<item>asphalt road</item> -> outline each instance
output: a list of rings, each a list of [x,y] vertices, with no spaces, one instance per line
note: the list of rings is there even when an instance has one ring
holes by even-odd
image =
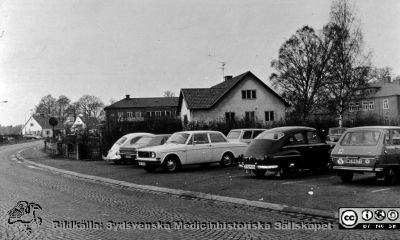
[[[38,143],[25,143],[25,144],[5,146],[0,147],[0,239],[398,239],[399,231],[366,231],[338,230],[336,223],[330,223],[333,229],[327,230],[284,230],[275,228],[281,223],[288,224],[283,226],[292,226],[303,223],[322,223],[324,219],[317,219],[307,216],[288,214],[204,200],[190,199],[162,194],[119,188],[86,181],[49,172],[16,160],[12,157],[18,150],[32,146]],[[14,223],[9,223],[9,211],[14,208],[19,201],[25,201],[38,204],[43,208],[34,210],[33,206],[20,218],[10,219]],[[255,228],[262,222],[267,229],[244,229],[244,223],[250,223]],[[55,221],[68,221],[70,229],[55,227]],[[91,229],[75,229],[84,225],[72,225],[72,221],[94,225]],[[219,222],[220,229],[210,228],[201,224],[206,224],[211,222]],[[134,223],[138,229],[115,229],[111,226],[134,227]],[[221,229],[224,223],[228,223],[231,228],[236,224],[237,229]],[[17,219],[28,221],[34,218],[38,221],[25,224],[16,221]],[[187,224],[187,229],[176,229],[183,224]],[[28,226],[32,228],[29,236],[26,230]],[[33,210],[36,214],[36,218],[32,217]],[[153,229],[143,229],[145,227]]]

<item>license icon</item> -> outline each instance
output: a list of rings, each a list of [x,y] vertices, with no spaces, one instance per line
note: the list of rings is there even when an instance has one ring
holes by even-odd
[[[341,223],[346,227],[352,227],[356,224],[358,220],[357,213],[355,211],[351,210],[345,210],[341,215]]]
[[[366,221],[368,221],[372,219],[373,217],[373,212],[370,210],[363,210],[362,213],[362,219]]]
[[[395,210],[389,210],[387,214],[388,219],[392,221],[393,221],[397,220],[399,216],[399,212]]]
[[[385,211],[383,210],[379,210],[381,209],[377,210],[374,212],[375,216],[375,219],[379,221],[381,221],[385,219],[386,215]]]

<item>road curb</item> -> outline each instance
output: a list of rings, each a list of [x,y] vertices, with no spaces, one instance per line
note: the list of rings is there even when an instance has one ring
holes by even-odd
[[[29,164],[63,174],[100,183],[111,184],[136,189],[155,192],[161,193],[165,193],[180,196],[210,200],[230,203],[253,207],[261,208],[270,210],[309,215],[325,218],[334,219],[338,219],[338,212],[333,212],[320,210],[307,208],[303,208],[272,203],[258,201],[254,201],[241,198],[230,197],[210,194],[206,193],[160,187],[148,185],[143,185],[96,176],[84,174],[57,168],[34,162],[26,159],[20,155],[21,151],[16,154],[17,159],[21,160]]]

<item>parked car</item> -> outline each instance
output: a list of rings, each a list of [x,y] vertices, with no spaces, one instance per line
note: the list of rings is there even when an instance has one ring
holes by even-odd
[[[42,139],[42,137],[38,135],[26,134],[27,135],[23,135],[23,139],[31,140],[35,140]]]
[[[348,128],[340,127],[336,127],[334,128],[329,128],[327,138],[327,140],[333,142],[337,142],[346,130]]]
[[[197,164],[207,164],[215,162],[219,162],[223,166],[229,166],[234,163],[234,159],[239,157],[243,152],[247,145],[244,143],[237,143],[229,142],[221,132],[215,131],[186,131],[174,133],[164,145],[139,149],[137,159],[139,165],[145,167],[146,171],[153,171],[160,166],[168,172],[173,172],[184,165]]]
[[[285,177],[296,177],[301,169],[307,169],[328,168],[330,161],[329,156],[330,146],[319,136],[314,128],[298,126],[293,127],[279,127],[264,131],[253,140],[245,151],[242,159],[239,163],[239,167],[252,171],[256,176],[261,177],[268,171],[278,172]]]
[[[121,164],[122,162],[121,157],[119,153],[120,149],[120,147],[124,147],[126,146],[135,144],[141,137],[146,136],[154,136],[154,134],[148,133],[130,133],[132,134],[127,134],[122,137],[116,141],[109,151],[106,157],[103,156],[103,159],[108,162],[112,161],[116,164]]]
[[[242,142],[249,143],[256,137],[261,133],[265,131],[267,129],[233,129],[228,133],[227,137],[230,142]]]
[[[133,144],[128,145],[121,147],[120,148],[120,154],[122,162],[123,163],[131,162],[135,162],[136,160],[137,153],[138,149],[146,147],[161,145],[165,143],[167,139],[172,135],[169,134],[158,134],[160,135],[148,136],[143,136],[139,139]]]
[[[332,151],[331,156],[333,165],[333,169],[337,172],[343,182],[351,182],[353,177],[354,173],[375,173],[377,179],[385,182],[389,184],[395,183],[399,179],[400,161],[400,127],[388,126],[370,126],[364,127],[349,128],[343,135]]]

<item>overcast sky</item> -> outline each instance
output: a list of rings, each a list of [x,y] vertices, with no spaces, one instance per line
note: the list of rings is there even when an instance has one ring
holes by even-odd
[[[56,97],[62,94],[75,101],[84,94],[97,95],[108,106],[110,99],[121,100],[126,93],[134,97],[149,97],[162,96],[164,91],[171,90],[178,96],[180,88],[209,87],[223,80],[219,62],[226,62],[226,75],[237,75],[250,70],[269,85],[268,77],[272,72],[270,62],[277,57],[279,46],[304,24],[319,30],[328,21],[331,1],[315,0],[191,0],[38,0],[2,0],[0,7],[0,102],[7,99],[8,103],[0,103],[0,125],[22,124],[42,97],[50,93]],[[378,67],[390,66],[396,75],[400,75],[400,0],[375,1],[369,0],[357,0],[355,4],[362,23],[366,49],[373,53],[373,63]]]

